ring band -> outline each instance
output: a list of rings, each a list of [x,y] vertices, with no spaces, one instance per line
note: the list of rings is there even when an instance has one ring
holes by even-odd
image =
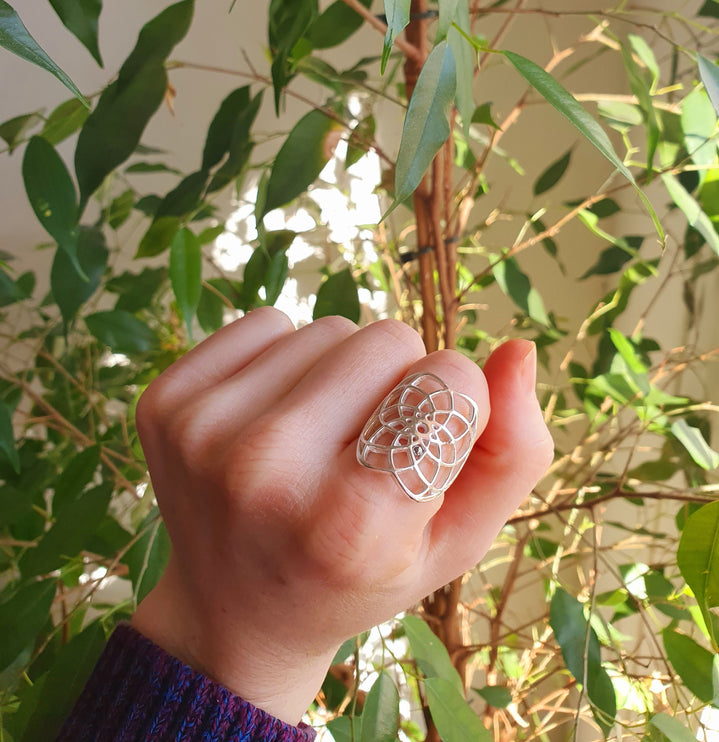
[[[428,502],[442,495],[453,483],[467,459],[478,437],[478,409],[476,403],[466,395],[450,390],[436,375],[429,373],[420,373],[408,377],[392,390],[366,423],[358,442],[357,459],[360,464],[370,469],[392,473],[407,496],[418,502]]]

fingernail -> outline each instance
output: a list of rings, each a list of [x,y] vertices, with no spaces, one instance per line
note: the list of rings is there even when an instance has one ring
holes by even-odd
[[[530,346],[525,353],[520,362],[519,372],[522,383],[526,393],[536,397],[537,354],[536,346],[533,342],[527,341]]]

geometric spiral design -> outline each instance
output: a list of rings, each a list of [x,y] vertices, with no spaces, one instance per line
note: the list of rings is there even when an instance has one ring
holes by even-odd
[[[357,453],[358,462],[368,468],[392,473],[406,494],[415,501],[424,502],[437,498],[447,490],[460,472],[477,439],[478,409],[474,401],[465,395],[451,390],[434,374],[424,373],[410,376],[393,389],[367,422],[359,439]]]

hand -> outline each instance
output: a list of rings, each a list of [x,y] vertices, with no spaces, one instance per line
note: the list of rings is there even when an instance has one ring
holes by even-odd
[[[140,399],[136,421],[159,504],[172,540],[173,554],[165,576],[136,611],[134,627],[164,649],[280,719],[295,724],[314,698],[337,648],[347,638],[398,613],[478,563],[503,525],[551,462],[553,447],[535,395],[536,351],[529,341],[512,340],[493,352],[483,370],[456,351],[441,351],[426,355],[419,335],[404,324],[387,319],[361,329],[340,317],[326,318],[295,331],[287,316],[266,307],[253,312],[210,337],[154,381]],[[357,438],[371,413],[402,377],[422,371],[437,374],[449,387],[477,401],[481,435],[460,476],[444,496],[430,503],[415,503],[404,494],[392,475],[363,468],[356,460]]]

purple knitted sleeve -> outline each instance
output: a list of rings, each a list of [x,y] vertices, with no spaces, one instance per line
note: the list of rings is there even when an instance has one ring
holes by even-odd
[[[297,727],[290,726],[238,697],[223,687],[171,656],[124,623],[116,628],[56,742],[243,742],[311,742],[316,736],[312,728],[302,724]]]

